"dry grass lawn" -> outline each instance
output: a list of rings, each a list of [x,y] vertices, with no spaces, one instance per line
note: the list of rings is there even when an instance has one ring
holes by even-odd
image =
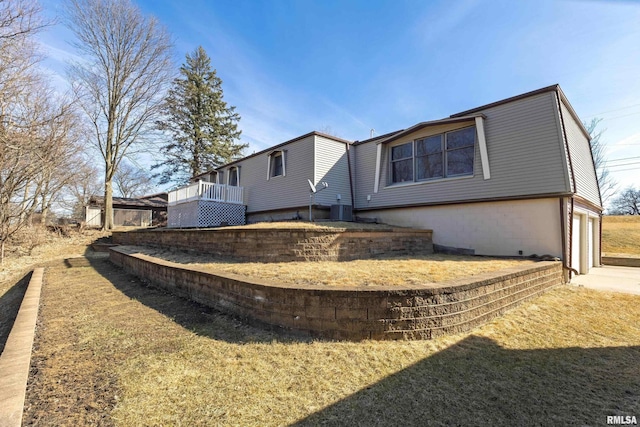
[[[604,216],[602,226],[602,237],[603,253],[610,256],[623,255],[627,255],[636,256],[640,255],[640,216]]]
[[[106,425],[129,426],[174,425],[205,426],[352,425],[356,426],[423,425],[605,425],[607,415],[640,415],[640,297],[567,286],[558,288],[469,333],[426,341],[402,342],[339,342],[306,340],[253,328],[212,310],[148,287],[104,261],[93,259],[91,267],[68,268],[62,263],[47,270],[26,404],[24,425]]]
[[[71,256],[78,256],[84,254],[88,244],[105,234],[99,231],[87,230],[83,233],[73,232],[67,237],[63,237],[56,233],[50,232],[38,227],[31,229],[25,229],[11,242],[7,246],[6,258],[0,266],[0,353],[3,348],[16,316],[28,283],[27,275],[36,266],[51,260]],[[34,246],[36,242],[40,245],[34,247],[30,254],[24,247]],[[27,242],[18,247],[17,242]]]
[[[361,286],[396,286],[435,283],[440,283],[461,278],[501,270],[518,265],[533,264],[531,260],[446,255],[440,254],[406,256],[390,258],[344,261],[258,263],[260,262],[232,262],[210,256],[164,250],[156,248],[130,247],[138,252],[166,260],[199,268],[214,273],[231,273],[251,278],[298,285],[318,285],[356,287]]]

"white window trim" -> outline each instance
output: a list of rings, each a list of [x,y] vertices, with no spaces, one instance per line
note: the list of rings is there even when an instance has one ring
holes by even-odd
[[[376,155],[375,180],[374,183],[374,193],[378,193],[379,189],[380,173],[381,166],[382,144],[378,142],[377,146]]]
[[[274,178],[282,177],[286,176],[286,160],[287,160],[286,156],[287,150],[275,150],[268,154],[267,173],[267,180]],[[280,175],[272,176],[271,173],[272,162],[272,158],[276,156],[276,155],[280,155],[282,158],[282,174]]]
[[[383,188],[393,188],[432,184],[444,182],[461,180],[470,179],[475,177],[475,175],[460,175],[444,178],[433,179],[416,181],[412,181],[397,183],[390,183]]]

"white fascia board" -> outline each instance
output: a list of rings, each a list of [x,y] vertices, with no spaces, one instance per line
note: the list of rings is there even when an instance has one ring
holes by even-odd
[[[382,144],[378,142],[376,149],[376,157],[375,174],[374,189],[374,193],[378,193],[379,188],[380,174],[381,166],[382,148]]]

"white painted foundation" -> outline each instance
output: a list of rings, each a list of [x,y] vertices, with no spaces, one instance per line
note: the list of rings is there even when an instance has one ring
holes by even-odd
[[[476,255],[518,256],[520,250],[525,257],[534,254],[561,257],[562,251],[559,199],[550,198],[514,201],[475,203],[427,207],[412,207],[362,212],[357,213],[358,217],[375,218],[380,222],[393,225],[433,230],[433,243],[439,245],[474,250]]]

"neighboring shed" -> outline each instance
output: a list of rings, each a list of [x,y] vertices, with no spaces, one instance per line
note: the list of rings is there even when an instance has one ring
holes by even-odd
[[[158,226],[166,224],[167,212],[167,193],[160,193],[137,198],[131,198],[113,197],[113,219],[114,226],[124,226],[145,227]],[[89,202],[89,205],[85,207],[85,224],[89,227],[102,227],[104,211],[104,198],[99,196],[92,196]]]

